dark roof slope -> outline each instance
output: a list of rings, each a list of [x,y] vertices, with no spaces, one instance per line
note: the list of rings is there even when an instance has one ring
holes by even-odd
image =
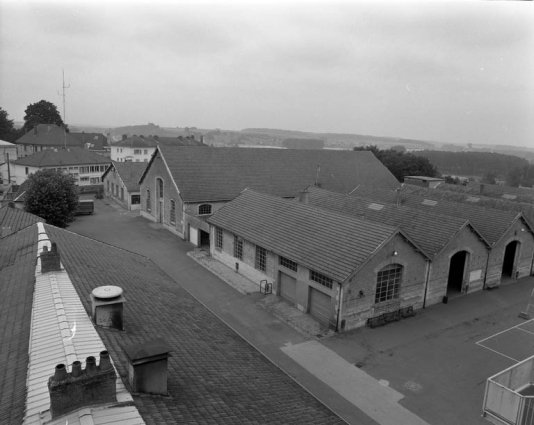
[[[315,184],[318,179],[320,187],[336,192],[347,193],[362,184],[393,189],[399,185],[396,179],[371,152],[362,151],[310,150],[294,150],[259,148],[176,147],[160,146],[159,148],[185,202],[220,201],[231,200],[246,188],[282,197],[295,197],[302,188]]]
[[[123,140],[115,142],[110,146],[115,147],[155,147],[157,146],[157,142],[153,139],[148,137],[143,138],[138,136],[132,136]]]
[[[38,124],[35,128],[29,131],[19,138],[15,143],[18,144],[32,145],[51,146],[56,146],[79,147],[83,144],[69,133],[65,133],[62,128],[54,124]]]
[[[108,139],[104,134],[100,133],[71,132],[68,134],[79,141],[83,147],[87,142],[91,145],[87,149],[94,150],[102,150],[106,147],[108,147]]]
[[[365,263],[380,246],[395,235],[399,230],[395,227],[363,220],[313,207],[297,202],[255,192],[251,190],[245,190],[242,194],[227,204],[208,219],[209,223],[234,233],[243,238],[316,271],[324,274],[342,283],[356,270]]]
[[[140,191],[140,186],[139,181],[141,177],[147,166],[147,163],[143,162],[120,162],[112,161],[112,165],[105,171],[102,177],[103,179],[110,171],[111,173],[114,168],[118,174],[129,192]]]
[[[19,159],[12,161],[13,164],[38,167],[70,166],[77,165],[104,164],[111,164],[111,159],[81,148],[77,149],[58,149],[57,151],[52,149],[47,149]]]
[[[349,195],[335,193],[311,187],[308,190],[308,204],[314,206],[342,213],[401,228],[426,252],[428,256],[433,257],[440,253],[445,246],[465,227],[470,225],[468,219],[452,217],[406,207],[383,203],[377,203],[370,200]]]
[[[32,308],[37,250],[37,226],[33,225],[1,240],[0,245],[0,363],[0,424],[22,424],[24,416],[26,393],[26,380],[29,357],[30,323]]]
[[[147,423],[239,424],[244,423],[271,424],[340,424],[344,422],[302,388],[202,305],[147,258],[49,225],[44,225],[50,240],[57,243],[62,262],[88,314],[92,311],[88,295],[95,288],[104,284],[121,286],[127,301],[124,306],[125,332],[113,332],[97,328],[122,378],[128,376],[128,366],[123,348],[128,345],[161,337],[173,350],[168,365],[168,397],[148,397],[134,396],[135,405]],[[128,380],[124,379],[125,386],[131,390]]]
[[[6,206],[1,208],[0,209],[0,238],[2,238],[9,234],[14,233],[22,229],[38,222],[45,222],[45,220],[35,215],[21,210],[16,208]],[[5,228],[9,228],[9,232],[4,231]]]
[[[401,205],[450,216],[468,219],[490,244],[494,245],[518,219],[523,219],[521,213],[486,208],[464,203],[453,202],[441,200],[434,200],[415,195],[404,191],[392,191],[360,186],[350,194],[352,195],[385,202],[394,203],[398,201]]]

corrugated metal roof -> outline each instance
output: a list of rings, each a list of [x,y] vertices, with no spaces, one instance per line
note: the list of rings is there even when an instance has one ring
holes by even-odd
[[[229,231],[269,250],[309,268],[324,274],[342,283],[353,271],[358,269],[383,243],[395,235],[399,230],[395,227],[366,221],[320,209],[294,201],[263,194],[250,190],[246,190],[208,219],[209,223]]]
[[[425,251],[428,256],[432,257],[440,253],[445,246],[466,226],[470,225],[468,220],[434,213],[396,205],[386,204],[379,210],[369,207],[376,204],[369,199],[330,192],[315,188],[309,188],[308,204],[318,207],[392,226],[399,227],[403,230]]]
[[[299,191],[318,182],[322,188],[343,193],[347,193],[360,184],[366,184],[393,189],[400,185],[389,171],[371,152],[361,151],[262,149],[199,147],[178,147],[158,146],[160,151],[180,191],[182,199],[186,202],[217,201],[229,201],[246,188],[282,197],[296,197]]]

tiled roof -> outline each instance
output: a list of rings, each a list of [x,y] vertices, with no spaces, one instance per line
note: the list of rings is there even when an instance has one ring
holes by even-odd
[[[81,143],[76,138],[72,137],[69,133],[65,133],[63,129],[54,124],[38,124],[37,127],[29,131],[19,138],[15,143],[18,144],[32,145],[55,146],[81,147]]]
[[[99,164],[111,164],[111,159],[81,148],[76,149],[59,149],[56,151],[52,149],[46,149],[28,156],[20,158],[11,163],[25,166],[44,167],[65,166]]]
[[[100,133],[71,132],[68,134],[79,141],[82,146],[89,142],[92,146],[89,147],[89,149],[94,150],[102,150],[106,147],[108,147],[108,139],[104,134]]]
[[[493,209],[481,207],[467,202],[463,203],[440,200],[434,200],[409,193],[402,190],[400,193],[399,202],[401,205],[450,216],[468,219],[490,244],[494,245],[518,219],[523,219],[521,213]],[[383,202],[396,203],[399,192],[361,186],[354,191],[350,195],[376,200],[379,200]]]
[[[126,301],[124,305],[124,319],[125,333],[96,328],[106,347],[127,389],[131,389],[128,382],[128,366],[123,347],[161,337],[173,349],[168,365],[168,397],[152,396],[134,396],[134,402],[146,423],[263,424],[338,424],[345,423],[217,318],[156,266],[148,258],[48,225],[43,225],[51,242],[56,242],[61,256],[61,262],[80,299],[87,315],[92,311],[88,296],[94,288],[104,285],[116,285],[123,288]],[[31,299],[34,288],[37,238],[36,224],[4,239],[0,245],[0,312],[2,337],[0,348],[2,365],[11,364],[13,368],[0,368],[0,383],[1,423],[20,423],[24,410]],[[104,423],[93,415],[96,423]]]
[[[365,263],[380,246],[395,235],[399,230],[395,227],[364,220],[314,207],[297,202],[255,192],[251,190],[245,190],[242,194],[227,204],[208,219],[209,223],[234,233],[241,237],[300,264],[330,277],[342,283],[356,270]]]
[[[38,222],[45,222],[45,220],[35,215],[16,208],[12,208],[7,206],[0,208],[0,239],[12,233],[14,233],[22,229]]]
[[[30,323],[34,285],[37,248],[37,226],[33,225],[0,240],[0,324],[0,362],[1,366],[0,371],[0,424],[21,424],[24,416],[26,392],[26,380],[29,357]]]
[[[119,162],[113,161],[111,166],[106,170],[102,177],[103,178],[114,168],[117,172],[129,192],[134,192],[140,190],[140,186],[139,181],[143,173],[147,166],[147,163],[141,162]]]
[[[156,147],[157,143],[154,139],[146,137],[147,138],[142,138],[138,136],[132,136],[123,140],[115,142],[110,146],[115,147]]]
[[[320,187],[337,192],[347,193],[362,184],[393,189],[400,185],[395,178],[370,151],[309,150],[227,148],[207,147],[176,147],[160,146],[159,148],[180,191],[181,197],[185,202],[224,201],[231,200],[246,188],[282,197],[296,197],[299,191],[308,186],[314,184],[318,180]]]
[[[401,228],[426,252],[428,256],[433,257],[440,253],[455,236],[465,227],[470,225],[467,219],[437,214],[430,212],[386,203],[378,204],[368,199],[326,191],[312,187],[308,189],[308,201],[310,205],[342,213]]]

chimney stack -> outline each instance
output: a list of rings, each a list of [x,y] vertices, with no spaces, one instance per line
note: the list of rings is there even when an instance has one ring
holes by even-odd
[[[77,361],[73,362],[72,368],[72,372],[68,373],[64,364],[57,364],[54,375],[49,378],[48,382],[48,386],[50,397],[50,410],[53,419],[76,410],[93,405],[111,403],[117,402],[116,393],[116,374],[110,362],[108,351],[102,351],[100,354],[100,365],[97,367],[95,357],[91,356],[86,358],[86,369],[82,371],[81,362]]]
[[[41,262],[41,273],[56,272],[61,271],[60,255],[57,249],[57,245],[54,241],[49,252],[47,246],[43,246],[43,250],[40,256]]]
[[[122,295],[123,291],[120,287],[114,286],[103,286],[94,289],[91,294],[92,312],[92,319],[95,324],[101,327],[109,329],[123,330],[123,305],[126,300]]]
[[[167,365],[170,349],[162,338],[158,338],[141,344],[135,344],[123,348],[129,363],[129,381],[134,392],[141,393],[168,395],[167,388]]]
[[[308,190],[305,189],[305,190],[299,192],[299,202],[300,202],[307,205],[309,201],[309,194]]]

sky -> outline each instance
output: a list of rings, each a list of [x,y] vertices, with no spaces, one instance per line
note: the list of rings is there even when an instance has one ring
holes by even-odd
[[[320,132],[365,134],[455,143],[485,143],[534,147],[534,8],[532,2],[501,1],[296,1],[118,1],[0,0],[0,106],[16,121],[22,121],[26,107],[43,99],[54,103],[63,115],[62,74],[64,69],[66,90],[66,122],[70,125],[90,125],[108,127],[154,123],[163,127],[193,127],[238,130],[254,127]]]

